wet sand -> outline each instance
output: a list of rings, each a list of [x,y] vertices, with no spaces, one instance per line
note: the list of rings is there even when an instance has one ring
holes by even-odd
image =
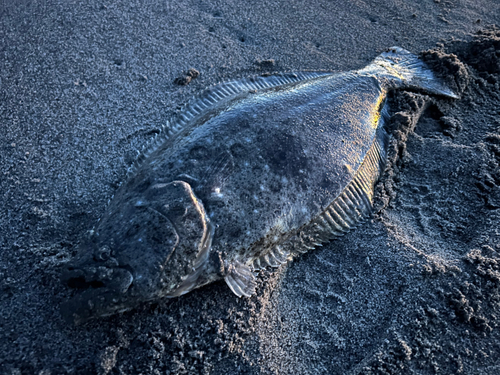
[[[148,1],[108,2],[34,1],[0,5],[0,191],[4,208],[0,217],[0,373],[11,374],[494,374],[500,373],[500,225],[500,32],[490,25],[500,22],[500,6],[497,1],[389,1],[381,4],[375,1],[307,2],[181,1],[173,4]],[[393,112],[389,127],[392,137],[387,168],[377,187],[374,216],[345,236],[306,254],[285,267],[259,275],[258,296],[238,300],[223,282],[204,287],[180,298],[148,304],[126,313],[76,326],[64,322],[58,307],[71,293],[59,281],[60,267],[73,256],[84,233],[96,223],[137,152],[182,104],[205,87],[221,81],[276,71],[317,70],[343,71],[363,67],[385,48],[397,45],[419,54],[462,93],[460,100],[435,99],[415,92],[400,92],[389,98]],[[185,86],[173,83],[191,67],[201,73]]]

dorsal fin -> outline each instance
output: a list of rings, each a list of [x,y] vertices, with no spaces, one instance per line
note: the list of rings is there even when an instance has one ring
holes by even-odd
[[[347,185],[339,196],[319,215],[301,229],[299,233],[280,245],[272,248],[264,255],[254,260],[252,264],[254,272],[269,266],[277,267],[297,255],[305,252],[346,233],[357,225],[371,213],[373,197],[374,186],[385,167],[387,143],[389,136],[383,127],[389,116],[386,104],[382,109],[375,140],[367,153],[353,180]]]
[[[136,160],[128,170],[127,174],[127,178],[131,176],[148,156],[154,152],[159,146],[167,140],[176,135],[190,124],[193,119],[201,117],[222,102],[230,100],[244,93],[298,82],[330,74],[329,72],[291,72],[289,73],[282,73],[265,76],[254,76],[238,80],[220,83],[207,89],[197,96],[195,96],[176,114],[165,124],[149,143],[144,146],[138,153]]]

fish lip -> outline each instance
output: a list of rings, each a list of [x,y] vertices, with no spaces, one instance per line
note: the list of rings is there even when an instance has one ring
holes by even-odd
[[[78,324],[85,322],[95,317],[104,317],[118,312],[127,310],[127,300],[130,296],[133,285],[134,278],[131,270],[126,267],[107,267],[101,264],[95,264],[84,266],[74,266],[70,264],[66,266],[61,275],[61,281],[67,286],[76,291],[70,299],[61,304],[61,314],[66,321]]]
[[[119,293],[125,293],[132,285],[134,280],[133,271],[130,267],[122,266],[109,266],[105,264],[97,263],[93,264],[81,266],[76,266],[72,264],[67,264],[61,275],[61,281],[69,287],[73,289],[87,289],[91,288],[96,289],[104,287]]]

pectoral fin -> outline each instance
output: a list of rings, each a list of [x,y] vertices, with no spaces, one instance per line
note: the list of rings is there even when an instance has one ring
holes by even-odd
[[[227,271],[227,275],[225,276],[225,280],[228,285],[233,292],[235,294],[239,297],[244,296],[249,297],[255,293],[256,283],[255,277],[250,268],[247,266],[237,261],[235,261],[228,267]]]

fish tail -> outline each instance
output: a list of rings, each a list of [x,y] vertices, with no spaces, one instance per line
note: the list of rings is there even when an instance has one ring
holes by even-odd
[[[382,76],[386,78],[384,82],[389,89],[394,88],[406,88],[420,90],[430,94],[434,94],[456,99],[460,98],[457,94],[436,77],[434,73],[428,65],[421,60],[415,55],[404,49],[399,47],[392,47],[381,54],[364,70],[368,72],[375,71],[379,77],[382,69]]]

